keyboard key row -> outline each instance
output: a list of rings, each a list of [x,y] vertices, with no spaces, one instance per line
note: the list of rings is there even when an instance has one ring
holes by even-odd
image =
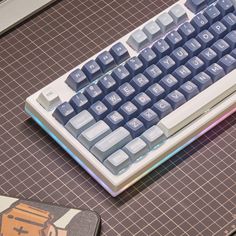
[[[145,47],[147,44],[153,42],[159,37],[171,30],[172,28],[188,19],[188,18],[187,14],[182,6],[178,4],[176,4],[176,5],[172,7],[168,13],[167,12],[160,15],[159,15],[155,21],[151,21],[146,24],[143,28],[144,29],[138,29],[133,32],[130,36],[127,42],[134,50],[138,51]]]
[[[109,71],[115,67],[129,58],[129,54],[127,50],[123,44],[119,42],[112,46],[110,50],[109,51],[105,51],[101,53],[97,56],[96,60],[91,60],[86,63],[85,64],[82,68],[82,71],[81,69],[77,69],[71,72],[67,78],[66,81],[67,85],[71,88],[76,92],[83,88],[91,82],[95,80],[101,76],[108,71]]]

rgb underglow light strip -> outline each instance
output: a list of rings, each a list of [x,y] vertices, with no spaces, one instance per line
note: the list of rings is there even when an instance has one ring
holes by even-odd
[[[37,124],[55,140],[72,158],[96,180],[99,184],[103,186],[104,189],[108,192],[114,197],[118,195],[126,189],[132,185],[140,179],[149,173],[169,159],[197,139],[205,133],[207,132],[219,123],[235,112],[236,112],[236,108],[227,113],[214,122],[209,126],[187,142],[183,145],[175,150],[160,161],[154,165],[146,171],[141,174],[135,179],[125,186],[118,192],[114,192],[96,175],[79,159],[79,157],[74,154],[60,139],[43,124],[39,119],[26,108],[26,112],[35,120]]]

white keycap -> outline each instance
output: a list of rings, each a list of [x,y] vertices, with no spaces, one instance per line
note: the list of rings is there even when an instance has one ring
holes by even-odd
[[[159,144],[166,139],[165,138],[165,137],[161,129],[155,125],[156,126],[153,126],[143,133],[141,137],[148,145],[151,150],[154,146],[155,146]]]
[[[92,115],[88,112],[89,111],[84,110],[69,120],[65,126],[66,129],[75,137],[76,137],[82,133],[85,130],[89,127],[93,125],[96,122]]]
[[[58,106],[61,102],[60,98],[59,97],[56,92],[52,89],[50,88],[46,88],[48,89],[43,90],[38,97],[37,100],[42,107],[44,107],[44,109],[48,111],[52,110]]]
[[[88,149],[90,149],[93,145],[106,136],[110,133],[112,132],[109,126],[103,121],[99,121],[84,131],[79,135],[78,140]]]
[[[104,165],[114,174],[116,175],[124,169],[128,167],[130,163],[130,161],[129,157],[124,151],[120,150],[118,150],[110,156],[104,161]]]
[[[133,140],[129,131],[122,127],[120,127],[101,140],[97,143],[91,148],[91,152],[97,157],[97,159],[103,162],[106,158],[117,150],[121,148],[130,141]]]
[[[167,137],[169,137],[181,129],[208,110],[232,93],[236,91],[236,84],[235,71],[232,72],[216,82],[205,90],[171,113],[165,117],[160,121],[158,125],[164,132]]]
[[[148,147],[146,143],[140,138],[135,138],[135,139],[128,143],[123,149],[130,157],[133,162],[135,161],[142,156],[148,152]]]

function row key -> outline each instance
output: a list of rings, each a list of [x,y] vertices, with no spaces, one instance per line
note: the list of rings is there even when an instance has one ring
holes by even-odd
[[[109,51],[105,51],[98,55],[96,59],[97,60],[91,60],[86,63],[85,64],[82,68],[83,69],[77,69],[70,73],[66,80],[67,85],[71,88],[76,92],[83,88],[91,82],[95,80],[105,73],[124,61],[129,58],[129,54],[128,51],[122,43],[119,42],[114,45],[113,45]]]
[[[146,46],[149,42],[153,42],[154,41],[163,34],[167,33],[169,31],[174,27],[179,24],[183,22],[188,18],[187,14],[184,9],[180,4],[176,4],[176,5],[172,7],[168,13],[166,12],[157,17],[156,21],[151,21],[146,24],[143,28],[144,29],[138,29],[132,33],[127,41],[127,42],[134,50],[138,51]]]

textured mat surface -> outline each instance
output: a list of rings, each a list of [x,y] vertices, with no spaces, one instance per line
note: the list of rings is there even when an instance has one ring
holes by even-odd
[[[205,236],[218,235],[226,235],[236,224],[236,113],[153,172],[115,199],[108,194],[81,168],[31,119],[23,112],[25,98],[83,61],[169,6],[175,1],[145,0],[96,1],[88,0],[62,0],[0,39],[0,193],[24,198],[56,203],[67,206],[93,209],[100,213],[103,219],[102,235],[110,236],[117,235],[160,236],[201,235]]]

